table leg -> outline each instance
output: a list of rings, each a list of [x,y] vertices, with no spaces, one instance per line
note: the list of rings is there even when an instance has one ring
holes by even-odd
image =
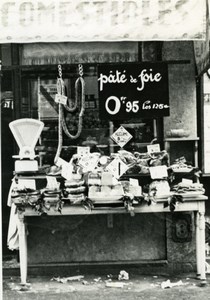
[[[202,281],[206,281],[205,263],[206,262],[205,251],[205,219],[204,212],[199,212],[199,226],[200,244],[199,251],[200,259],[199,257],[200,265],[200,271],[201,275],[200,278]]]
[[[21,212],[19,215],[18,229],[19,237],[19,246],[20,264],[20,268],[21,282],[22,284],[26,284],[27,278],[27,243],[26,228],[24,220],[24,216]]]
[[[196,258],[197,274],[197,278],[201,279],[200,278],[201,274],[201,267],[200,269],[201,265],[200,258],[201,257],[200,250],[200,238],[199,221],[199,212],[196,212],[196,225],[195,223],[196,229]]]

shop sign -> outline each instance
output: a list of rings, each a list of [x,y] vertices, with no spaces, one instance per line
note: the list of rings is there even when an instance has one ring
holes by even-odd
[[[186,0],[184,1],[176,0],[83,0],[20,0],[16,1],[12,0],[1,0],[0,7],[0,43],[50,42],[73,41],[125,41],[154,40],[186,40],[205,39],[206,9],[206,1],[202,0]]]
[[[98,65],[98,80],[99,102],[99,111],[101,119],[116,120],[116,119],[123,120],[127,120],[133,118],[151,118],[169,116],[169,101],[168,78],[168,68],[166,63],[138,63],[133,64],[114,64]]]
[[[112,140],[114,140],[121,148],[128,143],[128,142],[132,137],[132,135],[122,126],[120,126],[111,136]]]
[[[21,47],[21,57],[20,61],[21,65],[40,65],[67,64],[90,63],[105,63],[132,62],[137,61],[138,57],[138,42],[114,42],[110,43],[106,42],[92,42],[82,43],[74,42],[64,43],[60,42],[58,43],[35,43],[23,44]]]

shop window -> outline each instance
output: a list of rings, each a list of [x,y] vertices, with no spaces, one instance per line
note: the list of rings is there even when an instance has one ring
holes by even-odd
[[[158,46],[154,43],[148,43],[144,45],[137,42],[90,42],[84,43],[72,42],[70,43],[46,43],[24,44],[20,45],[20,64],[22,72],[21,85],[21,106],[20,111],[21,117],[29,117],[39,119],[43,121],[45,126],[41,136],[39,148],[43,155],[43,164],[53,164],[58,142],[58,105],[54,101],[57,90],[56,84],[58,73],[58,64],[62,65],[62,77],[65,82],[66,93],[71,103],[75,100],[75,82],[78,76],[78,63],[83,64],[84,69],[85,91],[85,110],[81,135],[75,140],[71,140],[63,132],[63,146],[61,154],[62,158],[68,161],[77,150],[77,145],[84,146],[90,146],[92,152],[98,151],[106,155],[117,151],[121,148],[112,140],[111,135],[122,125],[132,136],[131,140],[122,148],[129,151],[147,152],[147,145],[156,141],[160,142],[162,139],[162,117],[157,120],[141,118],[127,121],[123,120],[112,121],[100,119],[97,71],[97,65],[111,63],[131,63],[143,61],[155,61],[158,57]],[[68,128],[73,135],[78,129],[78,111],[73,114],[65,111],[65,120]]]
[[[106,155],[108,155],[113,152],[117,152],[120,148],[111,138],[112,133],[122,125],[132,136],[131,140],[125,145],[124,149],[130,151],[146,152],[146,146],[152,142],[155,137],[154,128],[154,122],[152,119],[148,120],[142,119],[132,120],[126,121],[120,120],[112,122],[105,120],[99,119],[99,108],[98,85],[96,69],[93,65],[85,68],[84,76],[85,84],[85,111],[83,119],[82,131],[80,136],[76,140],[72,140],[63,133],[63,146],[61,154],[62,158],[68,161],[77,150],[77,146],[89,146],[92,152],[96,151]],[[42,164],[47,165],[53,164],[58,142],[58,104],[54,101],[57,90],[57,74],[55,70],[54,75],[40,72],[31,76],[23,73],[22,82],[21,113],[21,117],[29,117],[38,119],[44,122],[45,126],[41,136],[40,143],[37,149],[42,153]],[[75,98],[75,82],[78,77],[78,72],[71,73],[63,72],[63,77],[65,84],[66,93],[70,103],[74,104]],[[80,106],[75,113],[65,112],[65,121],[68,128],[72,134],[75,134],[78,128],[78,121]]]

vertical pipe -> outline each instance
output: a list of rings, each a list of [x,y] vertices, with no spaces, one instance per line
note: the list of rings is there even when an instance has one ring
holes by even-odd
[[[153,119],[153,129],[154,135],[154,139],[157,139],[157,119]]]
[[[109,121],[109,134],[110,138],[113,133],[114,131],[114,125],[112,121]],[[109,148],[110,154],[113,153],[114,153],[114,150],[113,141],[111,145],[111,139],[109,139]]]

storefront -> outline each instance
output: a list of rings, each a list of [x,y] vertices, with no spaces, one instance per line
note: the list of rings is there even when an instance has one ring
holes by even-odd
[[[4,128],[13,120],[26,118],[39,120],[45,124],[35,149],[38,156],[39,171],[34,174],[17,174],[19,180],[32,180],[35,189],[40,191],[59,182],[62,192],[57,201],[43,206],[32,205],[36,214],[47,213],[50,217],[36,216],[31,211],[26,218],[28,237],[28,259],[29,271],[46,265],[50,267],[81,265],[142,265],[142,272],[190,272],[196,269],[196,218],[194,212],[198,208],[185,204],[199,196],[202,203],[207,199],[203,196],[205,187],[198,181],[198,169],[202,169],[202,152],[201,107],[198,102],[194,45],[193,40],[205,39],[205,9],[199,1],[188,1],[188,5],[176,9],[171,0],[166,8],[163,1],[155,1],[152,16],[149,12],[152,1],[143,1],[141,7],[137,1],[119,1],[88,2],[78,1],[77,6],[67,1],[64,7],[52,1],[46,6],[40,2],[33,1],[17,5],[4,1],[5,16],[2,20],[12,43],[2,41],[1,50],[2,70],[1,85]],[[18,154],[19,150],[10,132],[2,131],[2,153],[3,201],[3,209],[8,212],[7,196],[13,175],[14,163],[13,154]],[[9,27],[10,12],[20,12],[15,24],[24,29],[21,34],[26,36],[26,40],[21,40],[21,35],[14,37]],[[193,190],[179,201],[168,197],[173,194],[172,188],[181,182]],[[76,171],[83,188],[82,199],[71,194],[69,182]],[[173,16],[180,20],[185,14],[185,24],[189,27],[177,26],[176,31],[164,12],[169,7],[174,11]],[[49,26],[38,34],[36,20],[43,26],[44,16],[48,18]],[[59,115],[61,102],[66,100],[61,96],[67,96],[70,112],[63,105],[64,113]],[[193,13],[187,14],[190,9],[196,13],[197,25],[189,26]],[[149,184],[156,181],[155,194],[149,195]],[[54,16],[54,33],[50,29],[51,21],[49,10]],[[143,214],[142,200],[152,210]],[[72,24],[68,23],[67,12],[72,15]],[[107,29],[116,29],[108,38]],[[28,25],[34,38],[25,31]],[[134,18],[140,24],[138,28],[134,27]],[[59,26],[65,27],[68,31],[58,31]],[[163,30],[163,21],[167,22],[168,28]],[[99,26],[102,18],[107,26]],[[59,90],[58,82],[65,85]],[[79,103],[75,113],[73,107]],[[61,128],[59,121],[66,124]],[[36,14],[37,4],[40,14]],[[164,203],[168,210],[164,212]],[[4,220],[6,229],[8,220]],[[123,20],[127,22],[126,29]],[[73,210],[79,206],[78,211]],[[74,26],[74,31],[69,30]]]

